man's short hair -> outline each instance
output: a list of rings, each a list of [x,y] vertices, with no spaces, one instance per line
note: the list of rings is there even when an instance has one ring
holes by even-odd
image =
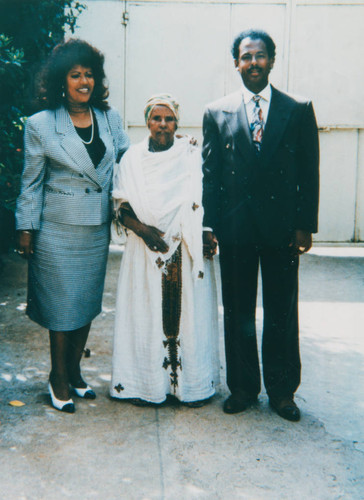
[[[273,40],[268,33],[262,30],[249,29],[242,32],[236,36],[233,42],[231,49],[232,56],[236,61],[239,57],[239,48],[241,43],[243,39],[247,38],[251,38],[253,41],[258,39],[263,41],[266,45],[267,51],[269,58],[274,59],[276,52],[276,48],[275,44]]]

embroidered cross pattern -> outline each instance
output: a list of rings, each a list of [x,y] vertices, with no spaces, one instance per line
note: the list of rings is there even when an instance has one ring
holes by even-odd
[[[165,338],[163,345],[168,354],[164,357],[163,368],[167,370],[170,366],[170,382],[175,391],[178,384],[178,369],[182,369],[181,359],[179,355],[178,349],[180,345],[179,336],[182,296],[182,250],[180,244],[173,255],[166,263],[166,274],[162,274],[162,310],[163,330]]]
[[[175,388],[178,386],[178,375],[177,370],[179,367],[182,371],[182,366],[181,359],[178,355],[178,348],[180,345],[180,341],[174,338],[170,338],[163,342],[164,347],[168,349],[169,360],[167,357],[164,358],[163,367],[166,370],[170,365],[171,369],[170,378],[172,386]]]
[[[158,259],[155,261],[158,267],[159,268],[163,267],[164,263],[164,262],[159,256]]]

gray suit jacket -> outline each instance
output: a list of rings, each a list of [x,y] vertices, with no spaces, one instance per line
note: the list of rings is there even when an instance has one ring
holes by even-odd
[[[94,108],[100,136],[106,147],[105,154],[96,170],[85,147],[75,129],[68,113],[64,106],[54,110],[41,111],[27,119],[25,130],[25,161],[21,184],[21,193],[17,199],[16,222],[17,229],[28,229],[39,230],[42,220],[77,225],[97,225],[110,221],[110,196],[114,163],[125,152],[129,145],[129,140],[123,128],[121,119],[117,111],[113,109],[104,112]]]
[[[313,232],[317,231],[319,181],[319,156],[318,133],[313,107],[310,101],[298,100],[272,87],[272,96],[260,154],[256,154],[252,141],[241,90],[229,95],[209,105],[205,111],[203,127],[204,137],[203,150],[204,190],[203,194],[204,216],[204,225],[213,228],[220,240],[229,243],[235,242],[243,245],[252,243],[279,246],[288,244],[294,230],[299,229]]]

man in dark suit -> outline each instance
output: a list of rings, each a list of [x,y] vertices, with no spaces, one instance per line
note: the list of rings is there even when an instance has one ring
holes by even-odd
[[[317,125],[311,102],[295,99],[270,85],[268,79],[275,60],[275,44],[269,35],[262,31],[248,30],[237,36],[232,47],[236,70],[240,73],[243,83],[242,89],[207,106],[204,117],[203,128],[204,190],[203,195],[204,215],[204,255],[214,255],[219,244],[222,282],[227,370],[227,383],[231,393],[223,405],[226,413],[239,413],[256,401],[260,390],[260,374],[255,321],[258,268],[260,264],[262,278],[264,319],[262,347],[263,377],[271,407],[282,417],[292,421],[300,420],[300,411],[294,401],[294,394],[300,382],[300,364],[298,333],[298,273],[299,255],[310,250],[312,243],[312,233],[317,232],[319,177],[319,153]]]

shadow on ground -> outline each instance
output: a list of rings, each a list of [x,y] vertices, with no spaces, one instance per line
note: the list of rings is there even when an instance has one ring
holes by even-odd
[[[364,497],[363,479],[364,463],[362,450],[364,411],[362,402],[364,342],[358,330],[363,324],[363,289],[358,283],[363,275],[362,259],[346,259],[307,255],[301,261],[301,345],[303,364],[303,381],[296,397],[304,413],[300,423],[286,422],[271,412],[264,392],[257,405],[243,414],[227,416],[220,410],[227,391],[224,380],[210,405],[196,410],[170,404],[159,408],[137,408],[125,402],[111,400],[108,395],[110,373],[115,292],[121,253],[114,250],[109,257],[103,312],[93,323],[89,344],[92,355],[83,361],[84,375],[97,392],[97,400],[90,402],[77,400],[77,412],[73,415],[62,414],[50,407],[46,388],[49,369],[48,340],[47,332],[28,320],[24,313],[26,298],[26,264],[15,255],[5,256],[0,288],[0,310],[1,346],[0,357],[1,411],[0,415],[1,455],[0,498],[12,499],[161,499],[165,500],[192,499],[359,499]],[[8,405],[11,400],[21,400],[26,406],[16,407]],[[262,311],[258,310],[258,330],[262,323]]]

